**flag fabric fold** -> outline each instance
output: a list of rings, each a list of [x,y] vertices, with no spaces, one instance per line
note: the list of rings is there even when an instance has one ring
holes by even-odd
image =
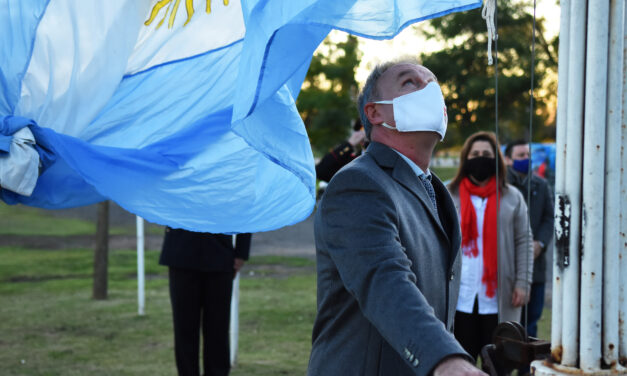
[[[315,173],[307,133],[294,104],[314,50],[333,28],[372,38],[391,38],[410,23],[482,5],[479,0],[267,0],[195,1],[118,0],[94,3],[77,0],[0,0],[0,118],[13,116],[25,119],[36,141],[41,166],[34,191],[29,197],[2,188],[3,201],[53,209],[85,205],[108,199],[152,222],[197,231],[233,233],[266,231],[295,223],[309,216],[315,202]],[[0,165],[7,162],[0,154]]]
[[[28,127],[30,124],[27,119],[17,118],[9,116],[1,119],[0,124],[0,186],[5,187],[14,192],[24,196],[30,196],[35,187],[39,171],[40,158],[36,148],[35,140],[31,131]]]

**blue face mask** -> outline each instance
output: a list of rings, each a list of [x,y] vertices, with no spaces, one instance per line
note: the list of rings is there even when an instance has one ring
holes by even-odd
[[[521,173],[526,174],[529,172],[529,168],[530,160],[528,159],[521,159],[519,160],[513,160],[513,163],[512,168],[516,171]]]

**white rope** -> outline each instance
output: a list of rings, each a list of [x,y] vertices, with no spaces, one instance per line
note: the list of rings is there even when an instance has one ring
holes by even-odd
[[[494,17],[496,8],[496,0],[485,0],[485,2],[482,11],[482,17],[486,22],[487,27],[488,45],[488,65],[493,65],[492,50],[492,41],[496,39],[496,30]]]

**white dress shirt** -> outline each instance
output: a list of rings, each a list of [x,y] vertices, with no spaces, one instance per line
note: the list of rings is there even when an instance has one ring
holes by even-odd
[[[427,177],[431,175],[430,171],[431,170],[427,169],[426,173],[415,163],[413,161],[403,154],[395,149],[392,148],[397,154],[405,160],[412,169],[419,179],[422,175],[428,176]]]
[[[478,250],[478,257],[468,256],[462,253],[462,267],[460,288],[457,306],[456,310],[465,313],[472,313],[476,296],[478,301],[478,314],[498,314],[498,289],[493,297],[486,296],[486,286],[482,283],[483,269],[483,227],[485,210],[487,203],[487,198],[471,195],[470,197],[475,210],[478,230],[477,246]]]

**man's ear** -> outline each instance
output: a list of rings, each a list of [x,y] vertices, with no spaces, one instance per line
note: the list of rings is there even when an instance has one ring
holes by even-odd
[[[384,122],[383,115],[380,111],[379,112],[375,103],[369,102],[364,107],[364,112],[369,121],[372,125],[378,125]]]
[[[512,166],[513,164],[513,160],[509,157],[506,155],[504,157],[504,161],[507,166]]]

